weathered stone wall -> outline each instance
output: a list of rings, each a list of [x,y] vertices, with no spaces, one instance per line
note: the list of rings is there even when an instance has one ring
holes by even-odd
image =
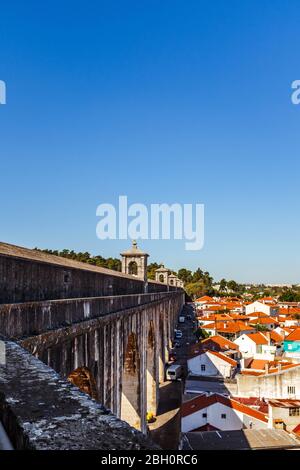
[[[15,449],[54,450],[112,450],[154,449],[158,447],[148,438],[111,414],[106,408],[79,391],[79,389],[63,379],[51,369],[13,342],[6,342],[6,366],[0,365],[0,419]]]
[[[76,323],[70,326],[50,331],[25,339],[21,341],[22,346],[63,376],[68,377],[70,373],[80,367],[87,367],[95,379],[99,401],[112,410],[116,415],[128,420],[133,425],[145,431],[147,410],[155,411],[158,400],[158,388],[159,380],[164,380],[164,369],[169,348],[178,316],[184,301],[184,295],[181,291],[167,294],[163,297],[148,303]]]
[[[112,296],[89,298],[84,298],[21,303],[0,305],[0,333],[10,338],[19,339],[25,336],[31,336],[84,321],[90,319],[104,316],[114,312],[121,312],[125,314],[125,310],[134,307],[142,305],[167,297],[172,297],[175,293],[166,293],[138,294],[119,296]]]
[[[236,376],[237,382],[238,395],[244,397],[275,398],[281,398],[300,399],[300,366],[283,372],[275,374],[271,374],[260,376],[254,376],[239,374]],[[295,386],[295,394],[288,394],[288,386]]]
[[[83,263],[76,263],[76,268],[69,264],[63,265],[51,264],[48,260],[49,254],[45,262],[20,258],[12,256],[5,256],[0,254],[0,303],[12,303],[59,299],[106,296],[144,293],[144,285],[143,281],[136,278],[119,273],[90,266]],[[167,286],[160,283],[148,282],[148,292],[159,292],[167,290]]]

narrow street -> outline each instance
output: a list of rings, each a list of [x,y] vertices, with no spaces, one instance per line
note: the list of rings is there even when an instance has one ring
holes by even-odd
[[[171,450],[178,449],[180,435],[181,425],[180,409],[182,400],[182,396],[184,384],[184,378],[176,381],[166,381],[160,385],[160,396],[158,410],[155,423],[149,424],[150,434],[153,440],[164,449],[169,449]],[[184,305],[181,315],[185,317],[185,323],[178,323],[177,329],[182,331],[183,335],[181,339],[177,340],[179,347],[175,348],[176,356],[176,360],[173,364],[182,364],[185,376],[186,372],[186,364],[189,345],[195,343],[195,337],[193,333],[195,326],[193,323],[194,319],[193,311],[191,307]],[[187,315],[191,315],[191,319],[187,319]]]

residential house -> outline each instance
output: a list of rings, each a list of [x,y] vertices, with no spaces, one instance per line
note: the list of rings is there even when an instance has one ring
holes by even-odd
[[[259,371],[248,369],[244,369],[234,377],[237,379],[237,396],[246,397],[271,398],[296,399],[300,399],[300,364],[292,363],[288,363],[284,364],[283,361],[276,366],[271,366]]]
[[[295,328],[289,335],[285,337],[284,342],[284,356],[286,357],[295,358],[300,360],[300,328]]]
[[[268,426],[268,415],[250,407],[233,399],[220,394],[215,393],[209,395],[203,394],[183,403],[181,409],[181,426],[182,432],[210,430],[238,430],[247,428],[254,429],[266,429]]]
[[[221,352],[232,358],[236,360],[240,357],[239,348],[237,344],[220,335],[215,335],[201,341],[200,346],[204,349],[211,350],[219,352]]]
[[[250,357],[260,359],[273,359],[276,353],[276,346],[271,344],[270,336],[264,333],[260,332],[254,332],[256,333],[244,334],[242,335],[234,341],[239,347],[240,352],[243,358],[247,358]]]
[[[246,315],[256,312],[262,312],[270,316],[275,315],[278,313],[279,309],[278,305],[264,303],[260,301],[255,301],[245,306]]]
[[[269,428],[278,429],[283,429],[289,432],[293,431],[300,423],[300,400],[278,399],[273,399],[268,401]]]
[[[193,351],[193,356],[187,360],[187,365],[189,374],[196,376],[202,376],[230,378],[233,376],[237,368],[237,361],[231,358],[220,352],[215,351],[211,350],[197,352],[195,348]]]

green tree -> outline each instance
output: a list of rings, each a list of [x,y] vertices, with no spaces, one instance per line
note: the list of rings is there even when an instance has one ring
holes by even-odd
[[[227,282],[227,288],[232,291],[235,292],[238,290],[238,284],[233,280],[231,280]]]
[[[210,335],[207,331],[201,328],[197,328],[197,329],[194,333],[198,341],[202,340],[200,339],[205,339],[209,337]]]
[[[221,279],[219,286],[220,284],[220,291],[224,292],[225,291],[227,286],[227,282],[226,279],[222,278],[224,279]]]
[[[184,268],[179,269],[179,270],[177,274],[178,278],[182,280],[185,284],[186,283],[192,282],[193,278],[192,273],[191,271]]]
[[[300,297],[299,293],[296,292],[291,289],[290,289],[285,292],[279,297],[279,300],[285,302],[298,302],[300,301]]]

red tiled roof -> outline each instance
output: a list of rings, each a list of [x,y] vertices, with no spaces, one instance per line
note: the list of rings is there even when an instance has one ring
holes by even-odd
[[[268,404],[266,401],[256,397],[232,397],[232,399],[241,403],[248,406],[253,407],[257,407],[258,411],[260,411],[265,414],[268,414]]]
[[[268,360],[260,359],[253,359],[249,364],[247,368],[251,369],[260,370],[264,370],[266,364],[269,364],[269,362]]]
[[[298,435],[300,435],[300,424],[298,424],[293,430],[294,433]]]
[[[217,325],[217,331],[225,333],[235,333],[246,330],[249,331],[253,331],[255,330],[251,327],[246,326],[244,323],[238,320],[239,321],[223,322],[218,322]]]
[[[257,333],[251,333],[247,334],[248,337],[258,345],[267,345],[268,343],[268,341],[266,337],[260,332],[255,332]]]
[[[259,312],[253,312],[246,315],[246,317],[257,317],[257,318],[261,317],[265,318],[269,318],[269,315],[263,312],[257,311]]]
[[[212,297],[208,296],[203,296],[201,297],[197,299],[196,298],[196,302],[201,302],[210,301],[214,301]]]
[[[214,323],[208,323],[210,324],[202,325],[203,330],[204,329],[214,329],[216,328],[216,324]]]
[[[282,336],[277,332],[273,330],[270,333],[270,337],[274,342],[279,343],[283,341],[284,339],[284,337]]]
[[[219,352],[211,350],[208,350],[207,352],[208,354],[212,354],[222,360],[228,363],[233,366],[237,366],[237,361]]]
[[[300,407],[300,400],[284,399],[270,399],[272,400],[268,400],[268,402],[271,406],[281,408],[296,408]]]
[[[209,348],[207,349],[210,349],[208,345],[209,345],[210,342],[217,344],[220,348],[225,349],[233,349],[237,350],[239,349],[238,345],[231,341],[227,339],[222,336],[218,335],[215,335],[201,341],[201,345],[202,345]]]
[[[190,349],[189,358],[191,358],[204,354],[211,354],[228,363],[233,366],[237,367],[237,361],[236,361],[222,353],[212,350],[208,349],[204,349],[201,344],[202,343],[197,343],[199,344],[193,345]]]
[[[250,369],[242,369],[241,372],[242,375],[251,375],[256,376],[267,375],[280,372],[284,372],[288,370],[289,369],[296,367],[300,367],[300,364],[296,363],[289,363],[285,365],[284,366],[282,362],[281,365],[281,370],[279,370],[278,366],[276,367],[273,366],[269,367],[269,369],[268,373],[265,371],[261,371],[261,372]]]
[[[274,318],[266,317],[261,317],[261,318],[250,320],[250,324],[278,324],[278,323]]]
[[[216,403],[220,403],[228,407],[236,410],[266,423],[268,422],[267,416],[263,413],[232,399],[219,394],[214,394],[209,396],[205,395],[201,395],[194,398],[193,399],[183,403],[181,409],[181,416],[184,417],[188,416],[204,408],[207,408],[212,405]]]

